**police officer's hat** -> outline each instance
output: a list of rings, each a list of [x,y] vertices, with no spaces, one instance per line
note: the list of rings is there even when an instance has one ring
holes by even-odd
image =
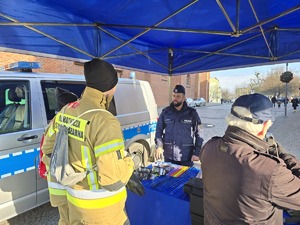
[[[176,85],[173,91],[175,93],[181,93],[185,94],[185,88],[181,85]]]

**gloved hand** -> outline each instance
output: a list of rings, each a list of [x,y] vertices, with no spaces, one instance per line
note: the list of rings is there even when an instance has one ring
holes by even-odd
[[[199,161],[200,160],[199,156],[193,155],[192,154],[191,161]]]
[[[163,157],[163,152],[164,152],[163,148],[159,147],[158,147],[155,152],[155,158],[158,159],[162,159]]]
[[[141,166],[142,160],[140,156],[140,155],[133,153],[131,154],[129,153],[125,156],[131,158],[134,164],[134,170],[136,170]]]
[[[144,195],[144,187],[136,175],[133,173],[128,182],[126,186],[130,191],[140,196]]]

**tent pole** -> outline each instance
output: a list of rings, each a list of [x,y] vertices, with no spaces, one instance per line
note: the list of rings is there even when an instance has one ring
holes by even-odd
[[[236,0],[236,31],[237,33],[241,31],[239,31],[239,27],[240,17],[239,19],[240,13],[239,15],[240,11],[240,0]]]
[[[287,117],[287,103],[288,105],[287,98],[287,94],[288,84],[286,81],[285,90],[285,97],[284,101],[285,109],[285,117]],[[286,71],[288,71],[288,63],[286,63]]]
[[[173,51],[172,49],[169,49],[168,56],[168,81],[169,97],[169,102],[173,101],[172,100],[172,94],[171,81],[172,81],[171,79],[172,75],[173,59],[174,58]]]

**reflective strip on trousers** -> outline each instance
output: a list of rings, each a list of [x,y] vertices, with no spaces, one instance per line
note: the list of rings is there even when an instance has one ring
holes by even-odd
[[[66,196],[67,192],[66,194],[66,190],[65,186],[54,182],[48,181],[48,185],[49,193],[53,195]]]
[[[123,199],[127,197],[126,188],[124,187],[119,190],[115,192],[105,191],[107,190],[102,189],[97,191],[81,190],[75,190],[69,187],[67,187],[67,198],[69,202],[78,207],[88,209],[104,208],[115,204],[119,202]]]

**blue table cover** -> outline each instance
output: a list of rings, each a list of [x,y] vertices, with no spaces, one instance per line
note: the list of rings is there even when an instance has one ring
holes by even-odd
[[[145,196],[139,196],[134,194],[128,190],[128,197],[126,203],[126,208],[131,225],[191,225],[190,206],[189,196],[183,191],[183,187],[190,177],[195,177],[199,171],[199,170],[193,167],[177,178],[166,176],[158,177],[153,180],[142,181],[145,187]]]
[[[131,225],[191,225],[190,206],[189,196],[183,191],[183,187],[190,177],[195,177],[199,170],[193,167],[177,178],[166,176],[157,177],[153,180],[148,180],[142,181],[145,188],[145,196],[139,196],[134,194],[128,190],[128,196],[126,204],[126,208]],[[295,222],[289,223],[285,222],[284,225],[300,225],[300,222]],[[288,213],[284,210],[283,217],[285,219],[290,217]]]

